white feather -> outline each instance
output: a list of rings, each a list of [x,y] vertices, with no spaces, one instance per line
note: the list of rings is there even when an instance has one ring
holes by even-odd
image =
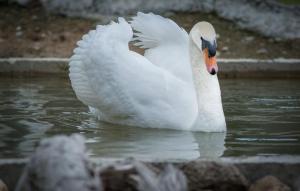
[[[189,54],[189,37],[185,30],[181,28],[173,21],[151,13],[147,14],[141,13],[139,12],[133,19],[131,22],[131,25],[136,32],[135,34],[136,36],[135,40],[139,41],[134,44],[143,48],[147,48],[145,52],[144,56],[148,59],[154,64],[170,72],[179,78],[190,83],[193,79],[192,78],[192,73],[190,65]]]
[[[197,114],[197,100],[195,90],[191,78],[191,70],[188,60],[187,38],[187,34],[171,21],[151,14],[147,15],[139,13],[131,24],[142,33],[138,38],[144,44],[140,44],[151,49],[146,50],[146,58],[128,49],[128,42],[132,39],[133,33],[131,27],[123,18],[119,18],[117,23],[113,22],[109,25],[105,26],[99,26],[94,30],[83,36],[82,40],[78,42],[78,48],[76,48],[70,62],[70,77],[72,86],[79,100],[91,107],[92,112],[100,116],[100,120],[119,124],[146,127],[182,129],[190,129],[196,118]],[[157,23],[162,24],[168,24],[165,28],[153,30],[153,36],[149,36],[148,31],[150,26],[141,24],[150,16],[150,25]],[[165,51],[172,51],[175,55],[168,54],[167,58],[163,58],[163,53],[159,53],[160,50],[166,53]],[[173,31],[174,35],[168,35],[167,43],[163,42],[167,34]],[[178,36],[178,33],[182,36],[181,40]]]

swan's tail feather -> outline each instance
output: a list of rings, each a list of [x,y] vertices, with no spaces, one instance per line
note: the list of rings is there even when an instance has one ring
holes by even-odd
[[[101,59],[99,59],[99,52],[105,45],[107,39],[114,39],[117,41],[127,41],[131,40],[132,36],[132,30],[130,25],[123,18],[119,18],[118,23],[114,22],[108,25],[98,25],[95,30],[92,30],[83,36],[81,40],[77,42],[77,48],[74,49],[72,57],[70,59],[69,66],[69,75],[71,82],[72,87],[74,90],[78,99],[82,101],[85,104],[89,106],[98,108],[101,107],[101,102],[105,101],[104,97],[100,100],[97,90],[93,85],[96,77],[93,71],[97,72],[96,66],[101,63]]]
[[[158,46],[164,43],[172,43],[177,40],[176,39],[180,40],[182,39],[186,39],[186,37],[182,38],[179,37],[183,35],[186,36],[187,34],[182,28],[178,27],[178,25],[171,20],[152,13],[147,14],[139,12],[137,16],[133,17],[131,22],[130,23],[133,28],[136,32],[134,33],[135,37],[133,40],[138,41],[134,44],[142,48],[153,48]]]
[[[96,99],[91,92],[93,92],[91,85],[90,86],[88,75],[86,75],[85,68],[85,64],[90,62],[90,61],[86,55],[88,54],[88,50],[92,41],[95,37],[96,36],[96,32],[97,31],[93,30],[89,32],[90,33],[84,35],[81,40],[77,42],[78,47],[74,49],[73,54],[73,55],[70,59],[69,78],[70,76],[71,84],[79,100],[88,105],[94,104],[90,101]]]

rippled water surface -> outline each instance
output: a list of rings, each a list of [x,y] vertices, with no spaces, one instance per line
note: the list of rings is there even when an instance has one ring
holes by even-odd
[[[220,79],[224,108],[228,129],[228,133],[206,133],[129,127],[112,125],[98,122],[93,116],[89,114],[87,108],[77,100],[71,88],[68,80],[63,79],[51,78],[18,79],[6,78],[0,78],[0,158],[28,157],[32,152],[40,139],[59,134],[81,133],[85,136],[90,155],[100,157],[113,158],[134,156],[143,159],[192,159],[200,157],[237,156],[272,155],[288,154],[293,155],[300,155],[300,81],[296,80],[232,80]]]

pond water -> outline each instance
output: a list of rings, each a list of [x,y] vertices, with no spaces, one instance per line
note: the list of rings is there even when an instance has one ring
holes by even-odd
[[[194,159],[200,157],[245,156],[268,155],[300,155],[300,80],[261,80],[221,79],[220,82],[222,91],[223,103],[228,129],[228,133],[208,133],[153,129],[119,126],[100,122],[88,112],[87,107],[77,100],[67,79],[58,79],[53,77],[49,78],[32,78],[28,79],[0,78],[0,158],[20,158],[29,156],[42,138],[60,134],[67,134],[78,133],[83,134],[86,138],[87,147],[91,156],[110,158],[128,157],[132,156],[141,159],[184,159]]]

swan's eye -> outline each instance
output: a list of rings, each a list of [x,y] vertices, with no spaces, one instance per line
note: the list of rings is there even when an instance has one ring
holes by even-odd
[[[207,48],[208,50],[208,56],[211,57],[212,57],[216,55],[216,50],[217,46],[216,41],[215,39],[212,44],[210,41],[206,40],[202,37],[201,36],[202,46],[202,51]]]
[[[202,42],[202,51],[206,48],[208,48],[208,44],[209,42],[202,37],[200,38]]]

